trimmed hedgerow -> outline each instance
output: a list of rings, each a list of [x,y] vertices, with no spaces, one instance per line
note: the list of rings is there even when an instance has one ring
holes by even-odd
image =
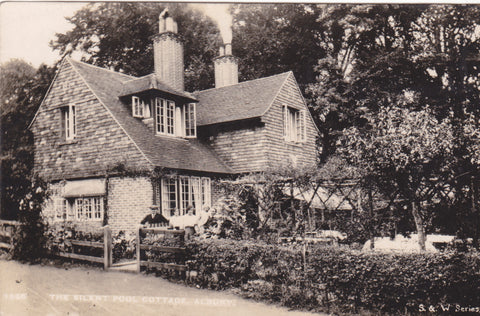
[[[306,266],[303,265],[302,246],[277,246],[248,241],[218,240],[193,240],[187,243],[189,270],[196,271],[195,278],[188,280],[198,286],[217,289],[238,288],[244,296],[280,303],[289,307],[321,311],[356,312],[378,312],[395,315],[399,313],[418,314],[421,304],[427,307],[431,305],[440,310],[440,305],[478,306],[480,299],[480,259],[479,254],[451,252],[439,254],[386,254],[366,253],[338,247],[310,245],[306,253]]]

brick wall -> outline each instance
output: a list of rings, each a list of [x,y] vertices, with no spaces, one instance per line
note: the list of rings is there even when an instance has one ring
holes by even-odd
[[[108,217],[108,223],[113,231],[126,230],[134,230],[145,216],[151,212],[150,207],[153,201],[153,190],[151,180],[146,177],[131,178],[127,177],[117,177],[109,179],[108,192],[108,207],[107,211]]]
[[[151,168],[149,164],[133,143],[94,95],[71,65],[69,61],[65,60],[31,128],[34,137],[35,153],[35,171],[46,180],[56,180],[100,175],[104,175],[106,170],[119,163],[124,163],[131,167],[138,169],[146,169]],[[61,116],[61,107],[75,104],[76,114],[77,137],[70,143],[62,139],[60,126]]]

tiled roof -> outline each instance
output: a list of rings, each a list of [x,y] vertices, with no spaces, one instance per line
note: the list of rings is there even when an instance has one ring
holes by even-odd
[[[276,97],[283,84],[292,72],[286,72],[281,74],[249,81],[242,82],[235,85],[195,92],[194,94],[199,101],[197,108],[197,125],[207,125],[258,117],[262,116]]]
[[[185,98],[192,101],[196,101],[193,95],[187,92],[175,90],[159,80],[154,74],[150,74],[145,76],[137,78],[132,79],[122,83],[122,91],[120,96],[125,96],[135,94],[139,92],[150,90],[154,89],[159,90],[175,95]]]
[[[201,143],[196,139],[187,139],[164,136],[158,136],[154,135],[152,130],[139,119],[132,117],[131,110],[120,101],[119,97],[122,92],[124,83],[135,78],[130,76],[69,59],[72,65],[84,79],[89,86],[102,103],[106,106],[126,132],[144,154],[155,166],[174,169],[200,171],[218,173],[232,173],[233,171],[221,161],[211,149]]]

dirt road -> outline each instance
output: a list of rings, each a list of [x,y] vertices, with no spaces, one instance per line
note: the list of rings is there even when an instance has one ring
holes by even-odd
[[[120,272],[105,272],[99,269],[91,268],[58,268],[50,266],[30,265],[21,264],[17,262],[0,260],[0,315],[136,315],[179,315],[183,316],[192,315],[226,315],[230,316],[239,315],[269,315],[273,316],[282,315],[294,316],[299,315],[314,315],[306,313],[288,311],[287,309],[246,300],[229,293],[192,288],[179,284],[175,284],[151,275],[143,275]]]

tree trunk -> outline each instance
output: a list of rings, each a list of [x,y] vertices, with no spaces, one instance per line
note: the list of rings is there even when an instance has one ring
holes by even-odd
[[[412,201],[412,215],[413,215],[417,231],[418,236],[418,240],[420,248],[421,251],[425,251],[426,249],[425,245],[426,239],[425,231],[423,223],[423,220],[419,212],[419,206],[416,201]]]

